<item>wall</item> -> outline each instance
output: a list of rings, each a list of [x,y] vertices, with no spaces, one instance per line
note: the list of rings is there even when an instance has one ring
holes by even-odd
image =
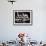
[[[46,1],[44,0],[17,0],[16,3],[13,4],[13,5],[9,2],[6,0],[0,0],[0,41],[3,40],[12,40],[10,39],[15,40],[15,38],[16,38],[18,33],[21,32],[25,32],[31,35],[31,37],[34,41],[35,40],[39,41],[44,40],[42,41],[46,40]],[[13,10],[30,10],[28,9],[33,10],[33,25],[31,26],[14,26],[13,23]]]

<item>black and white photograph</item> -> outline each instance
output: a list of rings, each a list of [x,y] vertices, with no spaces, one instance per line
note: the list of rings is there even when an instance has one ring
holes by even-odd
[[[14,14],[13,17],[13,24],[32,24],[32,10],[14,10],[13,13]]]

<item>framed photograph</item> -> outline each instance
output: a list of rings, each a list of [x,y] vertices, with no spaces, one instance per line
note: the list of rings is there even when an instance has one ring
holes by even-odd
[[[13,24],[16,25],[32,25],[32,10],[13,10]]]

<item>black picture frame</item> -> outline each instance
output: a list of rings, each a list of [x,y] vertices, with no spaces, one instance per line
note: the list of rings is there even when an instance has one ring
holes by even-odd
[[[32,25],[33,23],[33,11],[31,10],[13,10],[13,25]]]

